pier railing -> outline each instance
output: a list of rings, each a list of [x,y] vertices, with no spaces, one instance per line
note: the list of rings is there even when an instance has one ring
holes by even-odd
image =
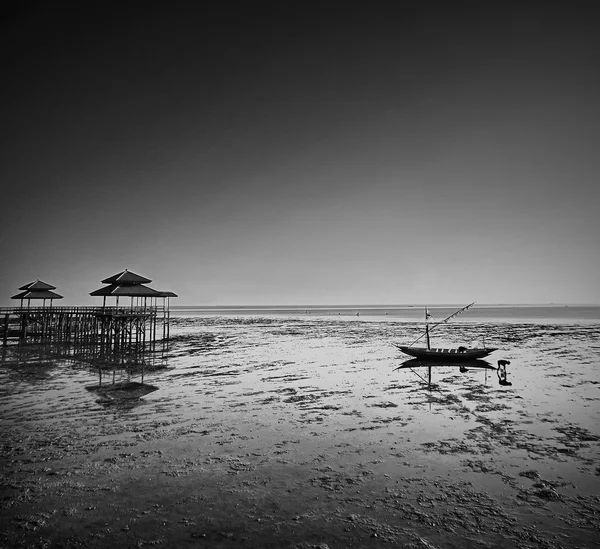
[[[122,306],[118,307],[112,306],[90,306],[86,307],[82,306],[53,306],[51,307],[47,306],[45,307],[0,307],[0,316],[5,314],[42,313],[46,314],[51,313],[86,314],[92,314],[96,313],[107,314],[113,313],[114,314],[152,314],[165,311],[167,309],[163,306],[136,306],[132,307]]]

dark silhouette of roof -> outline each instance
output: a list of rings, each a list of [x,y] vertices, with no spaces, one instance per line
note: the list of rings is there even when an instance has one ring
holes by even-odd
[[[35,299],[61,299],[64,297],[55,292],[48,290],[43,289],[41,290],[26,290],[18,294],[14,295],[11,299],[21,299],[19,300],[28,299],[28,300]]]
[[[57,287],[46,283],[39,280],[37,280],[19,288],[19,290],[32,290],[30,291],[39,290],[53,290]]]
[[[139,297],[162,297],[162,293],[141,284],[111,284],[101,288],[90,293],[91,296],[116,296]]]
[[[176,293],[163,291],[157,291],[143,284],[151,282],[151,280],[127,270],[102,280],[103,283],[108,285],[98,289],[90,293],[91,296],[100,296],[107,297],[112,296],[117,297],[121,296],[134,297],[177,297]]]
[[[101,281],[102,283],[107,284],[143,284],[152,282],[151,280],[136,274],[126,269],[120,273],[116,274]]]
[[[159,292],[161,295],[161,297],[177,297],[179,296],[175,293],[171,291],[163,291]]]

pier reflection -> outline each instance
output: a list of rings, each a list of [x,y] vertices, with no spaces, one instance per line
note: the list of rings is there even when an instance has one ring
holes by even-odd
[[[118,348],[102,345],[78,346],[71,352],[71,360],[76,363],[85,365],[97,375],[97,384],[86,386],[86,390],[97,397],[96,402],[106,405],[113,405],[130,408],[140,403],[143,397],[159,389],[159,387],[146,383],[146,377],[156,371],[167,367],[166,351],[169,344],[164,341],[149,345],[131,345]]]
[[[139,404],[143,397],[159,389],[158,387],[144,382],[143,367],[141,367],[141,371],[136,372],[141,375],[138,381],[134,380],[135,372],[131,370],[108,370],[98,369],[98,383],[90,386],[86,386],[86,390],[98,397],[96,402],[106,405],[112,405],[125,406],[129,408]]]
[[[66,364],[75,368],[84,368],[97,378],[98,384],[86,386],[87,390],[98,396],[103,403],[133,402],[152,392],[157,391],[158,387],[148,384],[145,379],[154,372],[166,368],[168,364],[167,355],[169,343],[166,339],[145,344],[128,345],[119,347],[95,344],[47,343],[22,342],[18,344],[2,347],[0,355],[2,365],[19,377],[20,382],[37,383],[49,378],[52,372],[57,366]]]

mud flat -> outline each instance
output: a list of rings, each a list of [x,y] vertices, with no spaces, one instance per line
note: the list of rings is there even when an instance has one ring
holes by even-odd
[[[410,338],[418,331],[417,325],[324,318],[201,317],[176,320],[173,342],[161,368],[144,374],[149,390],[117,371],[113,391],[88,390],[97,378],[93,365],[65,359],[47,359],[34,350],[5,349],[0,370],[1,442],[0,547],[283,547],[308,548],[371,547],[442,548],[593,548],[600,538],[600,376],[599,363],[600,325],[484,325],[476,328],[489,344],[501,348],[490,359],[509,358],[509,386],[500,386],[493,371],[440,367],[433,370],[431,389],[418,369],[393,371],[402,361],[389,339]],[[468,341],[473,327],[460,326],[442,334],[451,343]]]

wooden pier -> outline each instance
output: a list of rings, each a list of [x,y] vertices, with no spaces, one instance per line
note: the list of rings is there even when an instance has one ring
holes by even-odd
[[[141,371],[142,379],[144,370],[163,366],[170,335],[170,321],[169,298],[178,296],[170,291],[158,291],[145,285],[152,280],[126,270],[101,281],[105,285],[89,295],[103,297],[103,306],[65,307],[54,306],[53,301],[64,298],[54,291],[56,287],[39,279],[18,288],[22,291],[11,298],[20,301],[20,307],[0,308],[0,345],[2,349],[1,359],[10,356],[20,364],[41,364],[64,360],[87,364],[99,372],[101,383],[102,371],[113,371],[113,381],[117,369],[126,371],[129,377],[135,371]],[[43,307],[31,307],[31,301],[42,302]],[[114,299],[115,306],[107,306],[106,299]],[[129,301],[129,306],[118,305],[120,301]]]
[[[142,346],[151,345],[158,340],[168,340],[170,335],[170,316],[168,308],[155,305],[149,306],[141,307],[30,307],[0,308],[0,340],[4,346],[14,342],[20,343],[33,342],[47,343],[56,342],[95,344],[108,349],[118,350],[131,346]]]

